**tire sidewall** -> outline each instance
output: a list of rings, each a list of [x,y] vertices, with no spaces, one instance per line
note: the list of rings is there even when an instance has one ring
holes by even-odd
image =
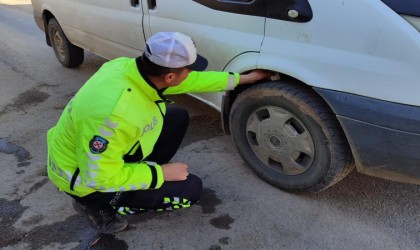
[[[69,53],[69,43],[62,29],[58,23],[55,19],[51,19],[48,24],[48,32],[52,47],[57,58],[63,66],[68,66],[70,62],[68,61],[70,60]],[[57,51],[55,38],[53,34],[55,30],[58,31],[63,42],[64,54],[65,54],[64,58],[61,58],[58,51]]]

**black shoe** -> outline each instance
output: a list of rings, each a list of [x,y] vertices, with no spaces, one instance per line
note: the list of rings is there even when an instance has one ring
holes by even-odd
[[[86,207],[82,205],[82,204],[78,202],[74,199],[72,199],[72,205],[74,209],[78,214],[82,215],[87,216],[87,211]]]
[[[92,227],[101,233],[107,234],[111,234],[123,231],[128,225],[127,221],[116,214],[114,210],[107,211],[103,210],[96,210],[83,205],[73,199],[72,202],[73,208],[80,214],[86,217]]]
[[[95,218],[88,216],[91,223],[92,225],[94,222],[94,228],[100,232],[106,234],[111,234],[120,232],[127,228],[128,224],[128,222],[119,215],[118,215],[114,213],[111,214],[102,210],[101,210],[96,214]]]

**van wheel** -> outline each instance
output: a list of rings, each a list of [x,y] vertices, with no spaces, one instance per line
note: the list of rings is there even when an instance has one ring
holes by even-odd
[[[83,63],[84,57],[84,52],[81,48],[74,45],[68,40],[59,24],[56,19],[53,18],[49,20],[48,27],[48,32],[52,47],[54,51],[57,58],[64,67],[73,68],[78,66]]]
[[[306,86],[283,82],[270,82],[257,85],[246,90],[239,95],[233,104],[230,115],[230,124],[233,137],[239,152],[244,159],[257,174],[268,182],[278,187],[289,191],[307,193],[321,191],[331,186],[346,176],[354,168],[349,147],[334,114],[319,96]]]

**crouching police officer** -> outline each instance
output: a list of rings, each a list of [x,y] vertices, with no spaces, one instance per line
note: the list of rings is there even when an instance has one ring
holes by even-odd
[[[187,164],[179,162],[169,163],[178,149],[185,134],[189,121],[189,116],[186,110],[178,107],[166,107],[167,100],[163,94],[176,94],[192,92],[213,92],[233,89],[237,84],[250,83],[269,77],[270,73],[258,70],[242,75],[224,72],[202,72],[207,66],[207,60],[196,53],[196,48],[191,38],[176,32],[164,32],[156,34],[147,40],[144,54],[136,59],[120,58],[107,62],[92,76],[67,105],[56,126],[48,130],[48,176],[57,187],[72,197],[74,210],[86,216],[92,227],[103,233],[114,233],[124,230],[128,224],[119,214],[131,214],[148,210],[169,210],[188,207],[193,204],[200,198],[203,183],[197,176],[189,174]]]

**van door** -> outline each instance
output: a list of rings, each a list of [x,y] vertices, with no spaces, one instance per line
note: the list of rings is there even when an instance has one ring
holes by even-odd
[[[142,0],[143,5],[145,34],[146,38],[160,31],[175,31],[183,33],[192,37],[197,46],[198,53],[199,53],[208,59],[209,63],[207,70],[224,70],[231,60],[240,55],[248,52],[253,53],[259,53],[264,34],[265,10],[265,0],[232,0],[228,1],[188,0]],[[213,94],[200,94],[198,95],[214,107],[219,108],[221,101],[221,97]]]
[[[145,41],[142,28],[142,9],[139,0],[125,0],[121,1],[109,0],[72,0],[67,11],[69,17],[65,22],[69,37],[73,37],[74,43],[106,58],[111,59],[122,56],[135,57],[140,55],[145,45]]]

